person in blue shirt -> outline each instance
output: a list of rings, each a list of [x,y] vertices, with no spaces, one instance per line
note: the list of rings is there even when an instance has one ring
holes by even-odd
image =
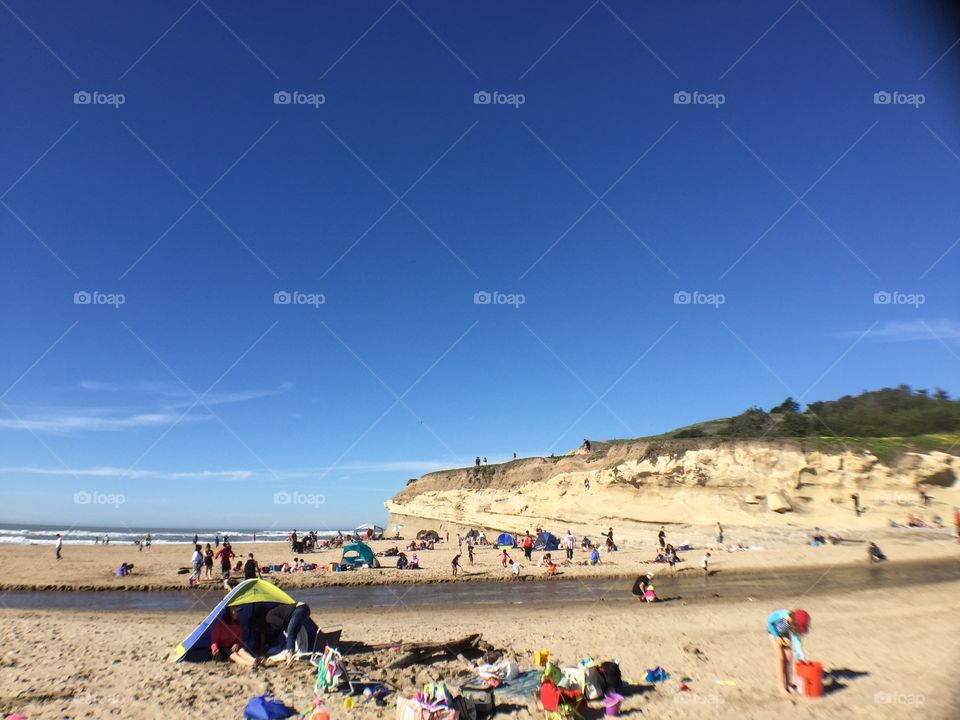
[[[591,565],[597,565],[600,561],[600,555],[598,549],[595,547],[593,547],[590,552],[589,561]]]
[[[778,610],[770,614],[766,620],[766,627],[775,648],[778,677],[779,682],[784,692],[788,694],[791,692],[791,671],[794,656],[799,660],[806,660],[800,638],[809,632],[811,619],[809,613],[800,609],[794,610]]]

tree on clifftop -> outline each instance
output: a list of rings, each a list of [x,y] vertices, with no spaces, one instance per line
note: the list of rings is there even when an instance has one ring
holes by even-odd
[[[787,397],[783,402],[770,410],[770,414],[794,413],[798,413],[800,410],[800,405],[791,397]]]

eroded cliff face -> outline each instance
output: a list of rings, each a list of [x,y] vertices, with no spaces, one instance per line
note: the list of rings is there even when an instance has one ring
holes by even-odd
[[[482,528],[519,532],[539,525],[556,531],[595,532],[613,524],[624,537],[641,532],[649,534],[649,523],[714,524],[771,526],[810,523],[837,527],[886,525],[891,518],[902,522],[908,512],[916,511],[917,485],[926,483],[936,502],[924,512],[952,518],[951,505],[960,503],[960,456],[938,452],[906,454],[890,468],[869,453],[855,450],[832,452],[806,450],[796,442],[778,441],[715,441],[683,446],[675,443],[621,443],[597,453],[578,451],[559,458],[529,458],[498,465],[430,473],[412,482],[385,504],[391,515],[390,523],[405,525],[404,535],[421,528]],[[858,491],[868,512],[858,520],[853,512],[851,494]]]

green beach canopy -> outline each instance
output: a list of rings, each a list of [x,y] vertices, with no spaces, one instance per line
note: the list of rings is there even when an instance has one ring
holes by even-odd
[[[373,567],[378,568],[380,565],[371,548],[363,542],[353,542],[344,546],[341,562],[353,564],[357,558]]]
[[[213,623],[217,620],[227,607],[241,607],[241,623],[248,627],[255,606],[262,605],[259,609],[264,611],[280,604],[295,604],[295,600],[281,589],[266,580],[254,578],[242,581],[227,594],[189,636],[178,645],[172,658],[177,662],[211,660],[209,647],[211,640]],[[313,633],[317,627],[308,619],[308,624],[313,625]]]

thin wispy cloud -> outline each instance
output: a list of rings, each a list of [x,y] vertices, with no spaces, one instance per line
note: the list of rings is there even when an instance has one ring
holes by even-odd
[[[91,477],[109,479],[165,479],[170,480],[193,479],[214,479],[245,480],[251,478],[256,474],[248,470],[229,470],[209,471],[205,470],[191,471],[169,471],[141,470],[107,466],[86,468],[50,468],[26,466],[22,467],[0,467],[0,474],[8,475],[41,476]]]
[[[909,321],[893,321],[878,325],[865,333],[861,330],[843,332],[842,335],[852,337],[862,336],[866,339],[871,339],[893,342],[934,341],[952,342],[960,341],[960,323],[949,319],[929,320],[918,319]]]
[[[159,427],[174,423],[180,418],[180,414],[160,412],[161,413],[139,413],[122,416],[108,416],[92,414],[66,414],[43,416],[0,418],[0,429],[23,430],[34,432],[53,433],[120,431],[127,431]],[[202,420],[203,416],[190,416],[183,418],[182,422]]]

